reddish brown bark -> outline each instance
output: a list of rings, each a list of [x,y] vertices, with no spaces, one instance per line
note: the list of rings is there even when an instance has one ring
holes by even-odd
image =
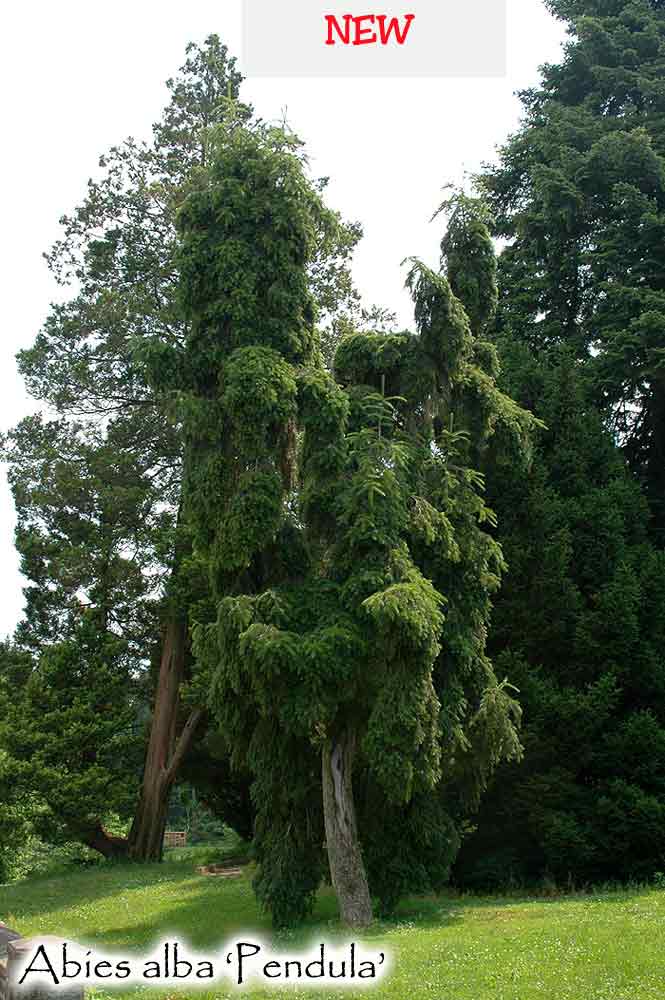
[[[140,861],[161,861],[163,852],[163,839],[166,822],[170,792],[181,764],[190,746],[202,713],[198,709],[191,712],[180,736],[176,737],[180,703],[180,688],[185,676],[185,663],[187,643],[187,624],[183,617],[174,614],[166,624],[152,721],[139,802],[129,837],[128,851],[131,858]]]

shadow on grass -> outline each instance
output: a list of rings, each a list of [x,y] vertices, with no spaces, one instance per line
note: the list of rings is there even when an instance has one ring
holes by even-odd
[[[308,946],[315,940],[344,941],[360,938],[366,941],[383,938],[390,933],[416,925],[420,928],[434,927],[442,929],[459,923],[464,913],[453,912],[447,899],[412,900],[406,903],[391,918],[379,920],[362,933],[354,932],[339,922],[337,903],[331,888],[325,886],[318,895],[314,912],[295,930],[273,931],[269,915],[259,908],[252,891],[249,876],[230,884],[217,882],[212,893],[204,883],[191,885],[181,899],[161,908],[157,917],[153,914],[142,922],[130,921],[91,934],[89,941],[112,951],[122,943],[130,941],[132,950],[149,947],[159,940],[167,939],[182,941],[196,950],[216,951],[224,941],[244,934],[258,936],[279,945],[283,950],[292,951]]]
[[[112,951],[118,948],[145,949],[158,939],[179,937],[196,949],[214,949],[224,940],[249,930],[274,940],[290,950],[324,935],[326,939],[349,939],[351,932],[339,923],[336,901],[330,887],[324,887],[318,895],[314,914],[296,931],[273,934],[269,916],[260,910],[251,887],[251,873],[246,871],[240,879],[226,880],[197,875],[191,862],[158,864],[106,864],[88,870],[40,880],[22,882],[0,887],[0,918],[25,934],[39,917],[40,930],[58,932],[54,924],[56,915],[72,936]],[[540,910],[577,901],[608,902],[642,897],[648,889],[634,887],[617,892],[602,891],[555,896],[460,896],[453,893],[429,897],[414,897],[404,901],[393,916],[379,920],[359,937],[368,940],[415,927],[422,930],[459,926],[480,911],[487,920],[511,908]],[[99,921],[95,927],[95,912],[98,906]],[[84,916],[77,909],[90,910]],[[132,899],[132,890],[140,892]]]
[[[109,862],[83,871],[75,871],[45,878],[23,880],[0,887],[0,920],[6,920],[5,914],[14,914],[17,919],[26,919],[66,907],[74,907],[82,903],[93,903],[120,894],[128,889],[143,888],[165,883],[177,883],[195,874],[191,865],[183,863],[176,864],[160,863],[149,864],[113,863]]]

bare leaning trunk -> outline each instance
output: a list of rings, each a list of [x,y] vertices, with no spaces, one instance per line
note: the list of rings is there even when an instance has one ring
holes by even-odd
[[[358,836],[352,786],[352,773],[356,744],[354,733],[348,729],[327,741],[323,748],[322,760],[323,800],[326,840],[332,882],[336,893],[343,922],[354,928],[366,927],[372,920],[372,911],[369,890]]]
[[[185,662],[187,638],[187,625],[184,616],[173,614],[168,620],[165,631],[152,721],[139,802],[129,837],[129,857],[141,861],[161,861],[163,852],[163,842],[170,792],[183,759],[191,743],[202,713],[198,709],[191,713],[180,736],[176,740],[176,730],[180,705],[180,687],[185,675]]]

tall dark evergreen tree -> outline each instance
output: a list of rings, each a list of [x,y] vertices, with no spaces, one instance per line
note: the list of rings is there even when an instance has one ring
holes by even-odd
[[[497,234],[511,241],[501,257],[503,306],[502,321],[536,349],[563,341],[590,364],[597,405],[610,415],[633,470],[645,487],[653,515],[653,527],[662,546],[665,536],[665,92],[663,81],[663,45],[665,41],[665,8],[651,0],[549,0],[550,10],[568,24],[571,36],[562,64],[544,67],[541,85],[523,94],[525,122],[502,150],[498,166],[483,174],[482,185],[495,214]]]
[[[650,511],[639,485],[630,476],[621,453],[591,401],[578,364],[566,349],[551,349],[546,356],[534,356],[525,345],[503,342],[504,380],[517,397],[530,402],[548,426],[539,437],[530,479],[516,481],[497,466],[488,472],[488,498],[498,513],[498,532],[509,567],[493,614],[490,647],[500,670],[508,672],[519,689],[524,718],[522,737],[526,754],[519,767],[501,768],[481,807],[475,834],[464,844],[456,871],[457,879],[478,885],[498,885],[510,880],[530,881],[548,874],[558,882],[642,879],[661,869],[665,858],[665,673],[665,554],[654,547],[649,531]]]
[[[160,578],[151,612],[151,630],[135,669],[146,671],[156,645],[162,645],[155,670],[150,669],[152,712],[141,793],[127,848],[138,859],[160,858],[169,789],[194,743],[201,760],[191,771],[208,785],[211,769],[228,778],[228,766],[204,746],[205,731],[199,706],[184,711],[179,692],[189,670],[188,605],[199,597],[200,576],[188,561],[189,539],[180,514],[183,444],[169,386],[169,365],[178,367],[188,327],[177,300],[176,216],[193,174],[207,163],[209,129],[223,121],[231,106],[235,116],[246,118],[252,112],[237,102],[241,77],[217,36],[210,36],[202,46],[190,45],[180,75],[167,83],[172,99],[153,130],[153,142],[125,141],[100,159],[101,176],[89,184],[86,198],[73,214],[62,218],[64,234],[46,257],[53,274],[63,285],[73,287],[71,299],[53,308],[33,347],[19,355],[19,368],[33,397],[55,409],[64,421],[77,423],[79,435],[99,438],[98,466],[113,453],[114,442],[121,437],[124,456],[142,472],[134,484],[133,503],[119,490],[117,498],[118,531],[130,540],[146,509],[160,498],[160,538],[150,542]],[[56,579],[56,565],[35,550],[30,535],[20,530],[17,541],[29,581],[30,613],[20,628],[20,641],[34,648],[56,637],[78,587],[84,588],[92,569],[81,559],[66,581]],[[324,311],[331,314],[355,298],[348,271],[348,258],[359,237],[358,227],[338,226],[333,234],[324,227],[316,231],[309,276]],[[20,477],[28,459],[20,453],[24,446],[33,457],[43,441],[27,423],[17,430],[10,457]],[[51,616],[48,635],[32,611],[45,603]],[[123,598],[121,587],[116,590],[126,615],[133,593],[131,585]],[[237,788],[231,790],[234,815],[244,794]],[[83,513],[74,506],[69,513],[70,528]],[[46,468],[54,451],[46,449],[40,458]],[[104,488],[108,494],[114,480],[109,474]],[[76,466],[64,478],[76,479]]]
[[[523,94],[525,121],[478,180],[495,218],[494,233],[508,242],[499,259],[500,310],[492,333],[504,365],[503,387],[545,421],[531,480],[509,486],[500,467],[487,467],[490,502],[499,515],[498,534],[511,567],[495,611],[491,649],[519,684],[525,715],[525,765],[501,775],[478,817],[478,832],[465,846],[458,867],[459,878],[504,878],[511,866],[519,877],[550,874],[581,879],[642,877],[662,867],[662,764],[663,714],[662,607],[665,510],[665,305],[663,224],[665,219],[665,92],[662,81],[665,14],[661,5],[644,0],[550,0],[551,11],[568,23],[571,37],[560,65],[545,66],[541,85]]]

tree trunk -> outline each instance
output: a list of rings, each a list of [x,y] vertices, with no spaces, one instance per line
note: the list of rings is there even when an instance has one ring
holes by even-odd
[[[100,822],[94,828],[81,832],[77,832],[77,836],[85,845],[98,852],[108,859],[117,859],[126,858],[128,853],[128,840],[123,837],[118,837],[110,834],[109,835]]]
[[[129,855],[133,860],[143,862],[157,862],[163,859],[163,842],[168,809],[170,788],[166,789],[162,774],[148,769],[146,762],[141,793],[129,837]]]
[[[176,729],[180,705],[180,687],[185,675],[185,663],[187,636],[187,624],[184,617],[175,613],[169,618],[165,631],[152,721],[139,802],[129,837],[129,857],[139,861],[161,861],[163,853],[163,839],[166,822],[170,792],[176,777],[178,769],[190,745],[202,713],[198,710],[192,712],[178,740],[176,740]]]
[[[337,896],[342,921],[352,927],[359,928],[368,926],[372,920],[371,900],[358,836],[352,786],[352,773],[356,742],[354,733],[348,729],[328,740],[324,746],[322,757],[323,801],[327,850],[333,886]]]

